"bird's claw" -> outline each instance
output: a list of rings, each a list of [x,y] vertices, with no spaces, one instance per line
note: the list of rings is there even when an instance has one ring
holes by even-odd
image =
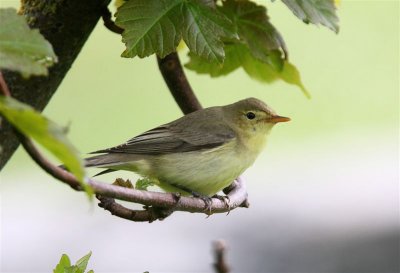
[[[203,200],[205,204],[204,212],[209,216],[212,214],[212,206],[213,202],[211,197],[194,192],[192,192],[192,195],[195,197],[199,198]]]
[[[231,209],[230,200],[229,196],[225,195],[217,195],[217,194],[211,197],[214,198],[221,200],[225,205],[228,210],[227,215],[229,214]]]

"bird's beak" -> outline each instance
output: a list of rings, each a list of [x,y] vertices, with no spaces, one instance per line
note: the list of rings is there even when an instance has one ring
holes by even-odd
[[[267,119],[267,122],[273,123],[286,122],[290,121],[291,120],[290,118],[276,115],[274,116],[273,116]]]

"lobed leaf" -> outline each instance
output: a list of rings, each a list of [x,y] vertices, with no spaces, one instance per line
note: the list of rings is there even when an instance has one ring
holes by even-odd
[[[82,160],[79,153],[66,137],[65,130],[36,111],[33,108],[10,97],[0,96],[0,114],[4,116],[7,120],[23,134],[35,140],[49,151],[64,164],[69,171],[71,171],[80,182],[88,195],[92,197],[92,191],[89,185],[84,182],[85,173]]]
[[[48,67],[57,62],[57,58],[50,43],[44,39],[44,38],[37,29],[30,29],[24,17],[17,14],[15,9],[12,8],[0,9],[0,69],[7,69],[20,72],[24,77],[28,77],[32,75],[48,75]]]
[[[275,27],[270,23],[266,8],[248,0],[240,1],[229,0],[224,2],[222,7],[220,7],[220,11],[233,21],[239,37],[248,47],[252,55],[261,61],[266,62],[270,61],[269,55],[272,50],[281,50],[286,58],[287,53],[287,49],[284,41],[282,37]]]
[[[150,55],[156,53],[161,57],[164,57],[175,50],[181,39],[181,31],[183,24],[183,17],[180,11],[183,6],[183,0],[169,0],[165,1],[153,0],[130,0],[121,6],[116,13],[116,24],[124,29],[122,36],[123,41],[126,45],[126,49],[121,56],[126,57],[133,57],[138,56],[142,58]]]
[[[280,51],[272,51],[269,56],[270,60],[267,62],[263,62],[255,58],[244,44],[230,44],[225,47],[226,57],[225,61],[222,65],[217,63],[207,62],[199,57],[189,53],[190,61],[184,66],[200,74],[208,74],[212,77],[216,77],[225,75],[235,70],[240,67],[252,78],[265,83],[270,83],[280,79],[290,84],[293,84],[299,87],[307,97],[311,97],[301,81],[300,75],[295,66],[286,60],[284,60],[281,67]]]
[[[202,58],[190,52],[189,51],[188,55],[190,59],[189,62],[185,64],[185,67],[191,70],[195,71],[200,74],[208,74],[212,77],[217,77],[226,75],[232,72],[241,66],[242,62],[240,47],[231,45],[225,47],[225,60],[223,64],[219,64],[214,62],[209,62]]]
[[[291,11],[300,19],[307,24],[310,23],[317,25],[320,24],[325,26],[337,33],[338,33],[339,29],[339,20],[336,14],[336,9],[334,0],[282,0]]]
[[[233,28],[231,21],[227,19],[224,15],[220,13],[213,7],[214,3],[213,1],[207,5],[202,4],[201,1],[186,1],[186,8],[183,10],[184,20],[183,39],[192,52],[210,61],[216,61],[222,64],[225,56],[223,39],[229,40],[237,38],[237,36]]]
[[[133,57],[138,56],[142,58],[155,53],[162,58],[170,53],[175,51],[181,39],[183,39],[191,51],[200,56],[208,60],[222,63],[224,58],[223,40],[237,38],[236,34],[233,30],[231,22],[215,8],[215,3],[211,0],[194,0],[190,1],[184,0],[129,0],[119,8],[116,14],[116,24],[125,30],[122,35],[123,41],[126,45],[126,49],[121,56],[126,57]]]

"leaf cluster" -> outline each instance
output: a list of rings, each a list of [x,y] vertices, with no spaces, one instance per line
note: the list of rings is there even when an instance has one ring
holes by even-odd
[[[85,273],[89,259],[90,259],[92,253],[90,251],[88,254],[81,258],[73,265],[71,265],[71,263],[70,259],[67,254],[63,254],[59,262],[53,271],[53,273]],[[93,269],[86,272],[87,273],[94,273]]]
[[[182,39],[189,49],[189,61],[185,67],[201,74],[208,74],[212,77],[217,77],[229,74],[240,67],[251,77],[263,82],[270,83],[278,79],[298,86],[307,95],[307,91],[301,81],[299,73],[295,66],[288,61],[288,52],[283,37],[271,22],[268,16],[266,7],[249,0],[227,0],[223,1],[203,0],[129,0],[119,8],[116,14],[116,24],[124,30],[122,37],[123,41],[126,45],[126,50],[122,53],[122,57],[145,57],[156,53],[161,58],[175,51]],[[299,18],[306,23],[321,24],[337,32],[338,28],[338,20],[333,0],[281,0]]]

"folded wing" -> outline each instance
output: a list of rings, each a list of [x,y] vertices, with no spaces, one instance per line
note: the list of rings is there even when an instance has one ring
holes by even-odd
[[[217,147],[233,140],[237,134],[228,126],[222,122],[219,122],[211,124],[192,124],[189,126],[185,126],[185,124],[176,122],[160,126],[148,131],[129,140],[124,144],[107,149],[97,151],[92,153],[119,153],[136,154],[159,155],[173,153],[187,152],[213,148]]]

